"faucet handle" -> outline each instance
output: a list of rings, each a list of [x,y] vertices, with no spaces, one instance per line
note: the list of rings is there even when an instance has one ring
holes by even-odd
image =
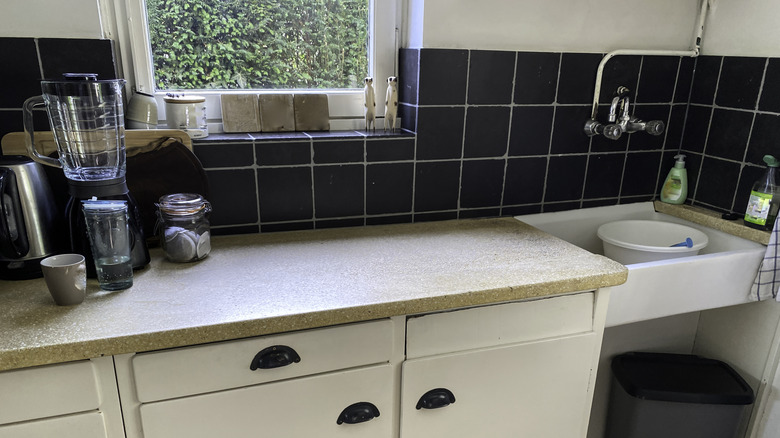
[[[645,131],[650,134],[656,136],[660,135],[664,132],[665,126],[664,122],[660,120],[653,120],[646,122]]]
[[[602,133],[604,128],[603,125],[594,119],[590,119],[585,123],[584,130],[585,134],[590,137],[597,135]]]
[[[610,124],[603,127],[603,135],[607,138],[612,140],[616,140],[620,138],[624,130],[617,124]]]

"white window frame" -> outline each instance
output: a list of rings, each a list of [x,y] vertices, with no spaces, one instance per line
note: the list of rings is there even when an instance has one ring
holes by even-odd
[[[154,95],[158,102],[159,123],[165,123],[164,90],[154,90],[153,65],[145,4],[145,0],[98,0],[104,37],[112,39],[117,43],[117,53],[121,74],[127,81],[128,94],[138,91]],[[384,96],[387,76],[397,76],[397,56],[400,30],[401,0],[369,0],[369,76],[373,76],[376,96]],[[363,128],[363,89],[327,89],[323,90],[198,90],[197,94],[205,96],[210,132],[222,132],[220,95],[233,93],[326,93],[328,97],[331,122],[331,130],[350,130]],[[384,107],[377,104],[377,126],[382,127]]]

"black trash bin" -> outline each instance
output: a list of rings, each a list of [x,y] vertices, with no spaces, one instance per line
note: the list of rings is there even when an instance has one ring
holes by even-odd
[[[697,437],[718,438],[737,438],[743,418],[747,414],[755,398],[752,389],[736,371],[723,362],[698,356],[660,353],[634,353],[618,355],[612,362],[613,380],[608,413],[606,438],[693,438]]]

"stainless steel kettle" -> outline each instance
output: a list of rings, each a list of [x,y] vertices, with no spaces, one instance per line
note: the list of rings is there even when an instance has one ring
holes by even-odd
[[[1,156],[0,161],[0,279],[15,280],[41,277],[40,260],[55,253],[55,229],[57,216],[57,209],[50,185],[42,166],[25,156]]]

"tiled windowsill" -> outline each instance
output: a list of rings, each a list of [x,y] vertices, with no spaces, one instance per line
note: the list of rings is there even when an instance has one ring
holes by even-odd
[[[230,142],[244,142],[251,141],[255,142],[272,141],[276,142],[281,141],[310,140],[325,139],[356,139],[365,138],[369,139],[390,138],[413,138],[415,134],[409,131],[403,130],[398,130],[392,133],[379,130],[370,132],[354,130],[348,131],[323,131],[301,132],[246,133],[215,133],[203,138],[193,139],[193,143]]]

